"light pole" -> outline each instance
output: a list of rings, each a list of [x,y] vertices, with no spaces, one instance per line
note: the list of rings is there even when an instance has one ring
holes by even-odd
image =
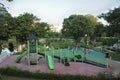
[[[85,34],[86,44],[87,45],[88,45],[87,42],[87,34]]]

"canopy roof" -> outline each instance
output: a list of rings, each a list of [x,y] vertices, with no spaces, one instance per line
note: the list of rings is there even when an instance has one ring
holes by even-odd
[[[33,35],[35,34],[30,34],[28,38],[27,36],[27,40],[37,40],[37,36]]]

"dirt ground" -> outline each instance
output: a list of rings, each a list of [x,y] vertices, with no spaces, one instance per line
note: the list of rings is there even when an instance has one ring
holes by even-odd
[[[70,62],[70,66],[65,66],[61,63],[57,60],[59,59],[54,59],[55,68],[54,70],[50,70],[48,67],[47,60],[46,62],[44,58],[43,58],[39,60],[39,64],[35,65],[28,65],[27,62],[27,58],[25,57],[22,59],[20,63],[16,63],[15,60],[16,59],[18,55],[11,55],[11,56],[7,58],[7,59],[0,64],[0,67],[6,67],[10,66],[11,67],[15,67],[19,68],[23,70],[28,70],[33,72],[38,71],[48,73],[60,74],[64,74],[79,75],[94,76],[98,74],[99,73],[111,73],[115,67],[105,68],[100,67],[85,63],[79,62]],[[110,65],[114,65],[113,63]]]

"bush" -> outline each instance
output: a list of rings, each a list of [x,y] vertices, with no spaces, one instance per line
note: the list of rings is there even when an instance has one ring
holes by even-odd
[[[68,46],[76,46],[70,42],[58,42],[60,43],[55,43],[51,45],[56,49],[61,48],[68,48]]]
[[[102,45],[105,45],[110,46],[116,43],[118,40],[117,38],[111,38],[113,37],[109,38],[101,38]]]
[[[90,44],[88,45],[85,43],[82,42],[77,44],[79,45],[77,46],[87,48],[92,48],[94,46]]]

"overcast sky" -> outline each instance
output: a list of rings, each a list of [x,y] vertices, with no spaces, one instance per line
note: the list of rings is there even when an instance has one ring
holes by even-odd
[[[120,0],[14,0],[14,1],[10,3],[6,3],[5,0],[0,0],[0,2],[4,3],[7,6],[5,7],[9,7],[9,9],[7,9],[12,15],[13,16],[19,16],[17,15],[22,14],[26,12],[34,14],[36,16],[42,20],[40,21],[43,21],[55,26],[59,27],[59,29],[62,24],[63,20],[63,19],[68,17],[73,14],[80,14],[84,15],[87,14],[91,14],[95,16],[100,15],[102,13],[109,11],[110,9],[114,9],[116,7],[120,6]]]

